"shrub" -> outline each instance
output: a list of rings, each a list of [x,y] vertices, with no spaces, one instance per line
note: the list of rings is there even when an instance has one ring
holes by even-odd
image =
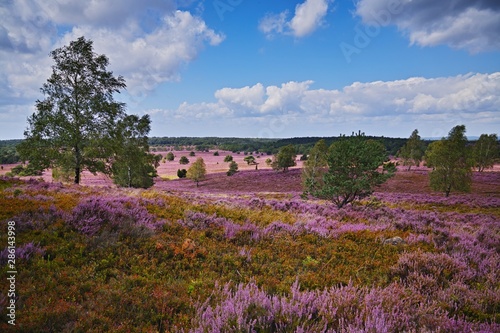
[[[178,169],[177,174],[178,178],[186,178],[187,174],[187,170],[185,169]]]
[[[175,156],[172,152],[168,152],[166,155],[165,159],[168,161],[173,161],[175,157]]]
[[[186,156],[182,156],[179,160],[179,163],[184,165],[189,164],[189,160]]]
[[[141,205],[137,199],[129,198],[120,198],[90,197],[81,202],[73,209],[71,218],[69,219],[68,224],[77,231],[88,236],[94,236],[101,232],[106,231],[113,233],[121,233],[128,234],[133,233],[135,228],[155,230],[155,217],[149,213],[145,207]]]
[[[227,176],[231,176],[235,174],[237,171],[238,173],[238,164],[236,162],[232,161],[231,162],[229,166],[229,170],[227,172]]]

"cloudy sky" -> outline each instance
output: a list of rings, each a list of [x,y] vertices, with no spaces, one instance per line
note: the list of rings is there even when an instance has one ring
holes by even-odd
[[[283,1],[227,0],[193,1],[189,0],[0,0],[0,139],[22,138],[28,116],[34,112],[35,100],[44,98],[39,89],[51,74],[52,59],[48,55],[50,51],[82,36],[94,41],[95,52],[109,56],[111,71],[126,78],[127,88],[116,98],[127,103],[128,113],[150,114],[153,121],[151,136],[213,136],[268,137],[331,136],[361,130],[368,134],[407,138],[416,127],[423,137],[442,137],[456,124],[466,124],[468,136],[500,132],[500,2],[496,0],[290,0]]]

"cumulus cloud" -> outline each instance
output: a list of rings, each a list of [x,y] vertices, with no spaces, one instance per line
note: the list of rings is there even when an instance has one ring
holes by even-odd
[[[116,73],[124,76],[130,93],[140,95],[152,90],[160,83],[178,79],[179,70],[185,64],[195,59],[206,45],[218,45],[225,37],[209,28],[203,20],[187,11],[175,10],[175,1],[163,0],[147,0],[140,2],[129,0],[120,1],[104,0],[84,2],[73,0],[61,1],[24,0],[22,1],[8,1],[0,7],[0,16],[4,18],[0,24],[0,64],[2,68],[0,88],[6,99],[16,98],[30,100],[39,95],[38,90],[50,74],[51,59],[47,56],[50,51],[82,36],[93,40],[95,51],[106,55],[110,60],[111,69]]]
[[[500,49],[500,2],[496,0],[462,0],[440,1],[414,1],[392,0],[359,0],[356,5],[356,14],[360,16],[365,24],[385,25],[395,25],[409,37],[411,43],[423,46],[447,45],[457,49],[465,49],[472,53]]]
[[[310,124],[314,128],[320,128],[327,125],[358,124],[368,123],[375,128],[399,127],[403,124],[411,127],[420,125],[428,128],[441,123],[440,132],[434,131],[428,135],[443,135],[453,126],[460,123],[486,123],[494,127],[500,126],[500,97],[497,92],[500,91],[500,72],[489,74],[471,74],[448,77],[430,78],[416,77],[393,81],[356,82],[339,90],[311,89],[312,81],[297,82],[293,81],[276,86],[265,86],[260,83],[242,88],[223,88],[215,92],[216,102],[192,104],[184,103],[176,110],[164,111],[166,116],[187,119],[224,119],[232,121],[251,118],[254,123],[269,123],[274,119],[286,118],[290,126],[293,118],[297,126]]]
[[[293,35],[295,37],[300,38],[308,35],[315,31],[323,22],[323,20],[327,13],[330,0],[306,0],[306,1],[296,6],[294,16],[288,21],[289,11],[284,11],[278,14],[269,14],[262,19],[259,24],[259,28],[266,36],[271,37],[277,34]]]

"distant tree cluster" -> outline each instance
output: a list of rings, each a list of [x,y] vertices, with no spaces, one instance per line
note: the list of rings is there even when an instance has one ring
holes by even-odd
[[[16,149],[16,146],[22,141],[20,140],[3,140],[5,141],[0,141],[0,164],[12,164],[17,163],[21,160],[19,155]]]

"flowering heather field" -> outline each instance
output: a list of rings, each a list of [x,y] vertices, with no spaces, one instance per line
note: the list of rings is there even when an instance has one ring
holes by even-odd
[[[268,170],[246,170],[232,177],[212,173],[198,188],[189,180],[161,181],[151,190],[118,189],[112,186],[69,186],[35,180],[0,179],[0,265],[3,277],[0,283],[1,332],[380,332],[500,332],[500,172],[474,174],[473,194],[453,194],[448,198],[429,191],[426,170],[400,172],[371,197],[357,204],[340,210],[328,202],[300,199],[300,169],[278,174]],[[7,324],[8,287],[6,279],[8,254],[6,232],[9,221],[15,221],[16,243],[16,327]]]

